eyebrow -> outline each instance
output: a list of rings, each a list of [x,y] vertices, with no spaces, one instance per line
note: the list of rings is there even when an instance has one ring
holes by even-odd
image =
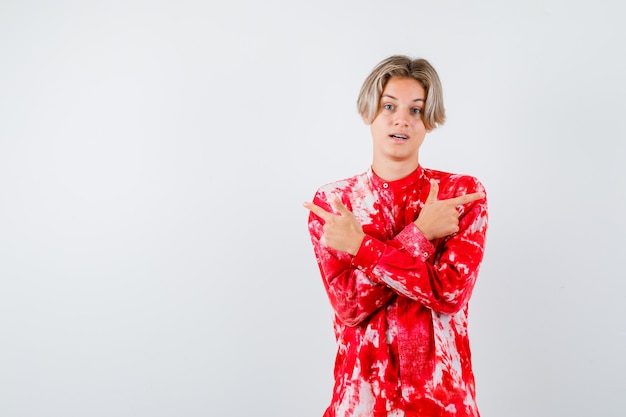
[[[397,100],[397,98],[391,95],[387,94],[384,94],[380,97],[386,97],[390,98],[394,100]],[[415,102],[420,101],[425,102],[425,99],[419,98],[412,100]]]

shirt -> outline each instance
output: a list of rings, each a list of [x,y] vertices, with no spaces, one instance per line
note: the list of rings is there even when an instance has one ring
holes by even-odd
[[[311,212],[308,219],[308,226],[314,251],[325,289],[334,312],[333,325],[338,348],[335,361],[332,399],[323,417],[385,417],[389,415],[404,415],[408,417],[478,417],[467,325],[468,305],[483,256],[487,225],[487,207],[486,198],[459,206],[459,232],[429,242],[414,223],[429,194],[431,178],[439,182],[439,200],[485,190],[483,185],[472,176],[447,173],[418,166],[415,171],[403,179],[387,182],[376,175],[371,169],[353,177],[320,187],[315,194],[313,202],[328,211],[334,211],[329,204],[336,195],[359,221],[366,235],[355,257],[335,250],[323,244],[323,219]]]

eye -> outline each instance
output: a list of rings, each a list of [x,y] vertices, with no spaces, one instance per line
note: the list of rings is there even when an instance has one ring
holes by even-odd
[[[423,109],[417,108],[413,108],[412,111],[412,113],[417,114],[421,114],[422,110]]]
[[[394,108],[395,107],[391,104],[386,104],[382,107],[386,110],[393,110]]]

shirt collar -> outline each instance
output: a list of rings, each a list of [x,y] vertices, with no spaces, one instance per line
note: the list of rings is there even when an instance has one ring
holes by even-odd
[[[386,181],[376,175],[370,166],[368,171],[368,175],[373,186],[378,189],[382,188],[385,189],[399,190],[404,189],[425,180],[425,175],[423,167],[419,164],[418,167],[411,173],[405,177],[394,181]]]

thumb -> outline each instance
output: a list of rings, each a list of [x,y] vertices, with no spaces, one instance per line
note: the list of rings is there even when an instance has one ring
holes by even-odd
[[[336,196],[335,196],[332,202],[333,207],[337,210],[338,213],[342,215],[349,214],[350,214],[350,212],[342,202],[340,198]]]
[[[439,189],[437,181],[431,178],[430,183],[430,189],[429,194],[426,200],[426,203],[432,203],[438,200],[437,195],[438,197],[438,191]]]

